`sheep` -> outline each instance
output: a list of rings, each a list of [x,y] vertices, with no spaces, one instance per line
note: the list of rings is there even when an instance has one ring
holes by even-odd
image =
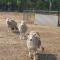
[[[18,30],[17,25],[17,23],[13,20],[9,18],[6,19],[6,24],[9,29],[8,32],[10,32],[10,30],[14,31],[14,32]]]
[[[25,22],[26,21],[21,20],[21,21],[18,26],[18,29],[20,34],[19,38],[20,36],[20,39],[24,39],[25,35],[27,31],[27,26]]]
[[[43,52],[44,50],[44,46],[43,48],[41,44],[39,32],[33,31],[31,31],[28,36],[27,41],[27,46],[29,53],[29,57],[34,58],[34,60],[35,60],[36,57],[37,49],[41,47]]]

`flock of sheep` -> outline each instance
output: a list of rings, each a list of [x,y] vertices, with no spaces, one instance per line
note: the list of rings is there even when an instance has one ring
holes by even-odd
[[[21,21],[18,26],[17,23],[13,20],[9,18],[8,19],[7,17],[6,22],[8,28],[8,32],[12,31],[16,32],[14,31],[18,31],[19,33],[20,40],[24,39],[22,40],[26,39],[25,38],[26,35],[27,44],[28,51],[29,53],[29,57],[33,59],[34,60],[36,60],[36,55],[38,52],[38,50],[36,49],[41,48],[42,50],[43,51],[44,51],[44,47],[42,47],[41,40],[40,41],[40,36],[39,32],[33,31],[31,31],[27,34],[26,34],[27,30],[27,26],[25,21],[21,20]]]

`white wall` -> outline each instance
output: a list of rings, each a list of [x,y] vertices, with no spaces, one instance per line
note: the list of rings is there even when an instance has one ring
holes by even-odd
[[[57,26],[58,22],[58,16],[50,15],[37,14],[35,14],[35,17],[34,24],[46,25],[51,26]]]

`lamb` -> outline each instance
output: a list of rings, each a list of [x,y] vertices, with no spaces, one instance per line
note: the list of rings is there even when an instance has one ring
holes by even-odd
[[[27,26],[25,22],[26,21],[21,20],[21,23],[19,23],[18,28],[20,35],[20,39],[24,39],[25,35],[27,31]]]
[[[17,24],[14,20],[7,18],[6,20],[6,24],[9,29],[8,32],[10,32],[10,30],[14,31],[14,33],[17,29],[18,31]]]
[[[41,44],[39,32],[33,31],[31,31],[28,36],[27,41],[27,46],[29,53],[29,57],[34,58],[34,60],[35,60],[36,57],[35,56],[37,52],[37,50],[40,46],[41,47],[43,52],[44,50],[44,46],[43,48]]]

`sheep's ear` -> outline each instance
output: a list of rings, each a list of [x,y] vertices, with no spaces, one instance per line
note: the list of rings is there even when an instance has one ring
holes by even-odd
[[[36,33],[40,36],[39,32]]]
[[[28,38],[29,33],[26,33],[25,38],[26,41]]]

